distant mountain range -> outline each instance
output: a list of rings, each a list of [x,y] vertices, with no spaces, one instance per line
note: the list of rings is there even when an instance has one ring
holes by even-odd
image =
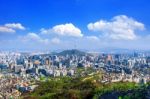
[[[106,49],[93,50],[89,51],[91,50],[84,50],[72,49],[60,51],[56,51],[42,54],[37,53],[39,54],[34,54],[37,55],[43,55],[41,56],[45,55],[43,56],[56,55],[63,56],[70,55],[68,56],[73,55],[81,56],[90,55],[96,55],[101,53],[108,54],[122,54],[122,53],[126,54],[124,53],[128,54],[132,54],[136,52],[137,53],[141,53],[139,52],[146,53],[150,53],[150,51],[138,50],[123,49],[119,49],[118,47],[118,49],[112,48],[104,48]],[[26,54],[28,53],[24,53],[22,54]]]
[[[61,52],[57,53],[54,54],[64,56],[69,55],[76,55],[83,56],[87,54],[87,53],[76,49],[72,49],[70,50],[65,50]]]
[[[69,55],[78,55],[82,56],[88,54],[93,55],[91,54],[98,53],[108,53],[117,54],[124,53],[133,54],[135,52],[145,52],[147,51],[136,50],[122,49],[101,49],[98,51],[92,51],[94,52],[90,51],[92,52],[88,51],[83,51],[75,49],[70,49],[72,50],[65,50],[61,52],[54,53],[52,54],[64,56]]]

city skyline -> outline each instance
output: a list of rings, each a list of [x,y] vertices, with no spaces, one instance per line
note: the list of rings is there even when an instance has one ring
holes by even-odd
[[[3,50],[52,50],[50,51],[61,49],[59,50],[66,49],[77,49],[94,50],[109,49],[107,48],[114,49],[119,49],[142,50],[149,50],[150,48],[148,43],[150,40],[149,28],[150,26],[149,17],[148,13],[150,13],[149,8],[149,0],[140,0],[138,1],[134,0],[132,1],[128,0],[124,1],[114,0],[87,0],[89,1],[83,0],[44,0],[46,1],[38,0],[36,2],[33,0],[21,0],[23,1],[15,0],[12,2],[8,0],[0,0],[0,13],[1,11],[0,20],[0,49]]]

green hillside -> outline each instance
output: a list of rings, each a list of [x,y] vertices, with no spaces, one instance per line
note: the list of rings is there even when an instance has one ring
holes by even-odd
[[[137,84],[129,82],[121,82],[113,83],[103,84],[99,82],[99,79],[101,79],[100,73],[94,73],[96,74],[88,75],[87,75],[83,77],[65,77],[49,78],[47,81],[43,82],[38,82],[39,87],[38,87],[32,92],[23,94],[22,97],[24,99],[102,99],[108,99],[108,97],[116,97],[113,99],[135,99],[133,98],[140,99],[136,97],[145,98],[147,94],[145,92],[145,96],[143,93],[141,96],[141,90],[145,91],[147,92],[149,84],[141,86]]]

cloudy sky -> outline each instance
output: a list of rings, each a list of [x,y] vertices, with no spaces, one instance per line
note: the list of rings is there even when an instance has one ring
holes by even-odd
[[[12,0],[0,0],[0,50],[52,50],[71,49],[78,48],[76,49],[94,50],[107,49],[109,48],[122,49],[149,50],[150,48],[149,41],[150,43],[150,9],[150,5],[149,0]]]

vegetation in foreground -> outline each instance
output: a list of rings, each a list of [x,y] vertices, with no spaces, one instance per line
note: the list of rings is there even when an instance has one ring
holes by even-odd
[[[23,94],[22,98],[25,99],[106,99],[106,98],[116,96],[112,99],[140,99],[145,98],[145,97],[144,93],[141,94],[142,91],[146,91],[149,84],[141,86],[140,86],[137,84],[129,82],[121,82],[104,84],[100,83],[97,79],[100,77],[97,75],[91,75],[93,76],[79,77],[72,78],[70,77],[63,77],[53,78],[49,78],[49,80],[42,82],[38,82],[39,86],[32,92]],[[112,98],[108,98],[110,99]]]

